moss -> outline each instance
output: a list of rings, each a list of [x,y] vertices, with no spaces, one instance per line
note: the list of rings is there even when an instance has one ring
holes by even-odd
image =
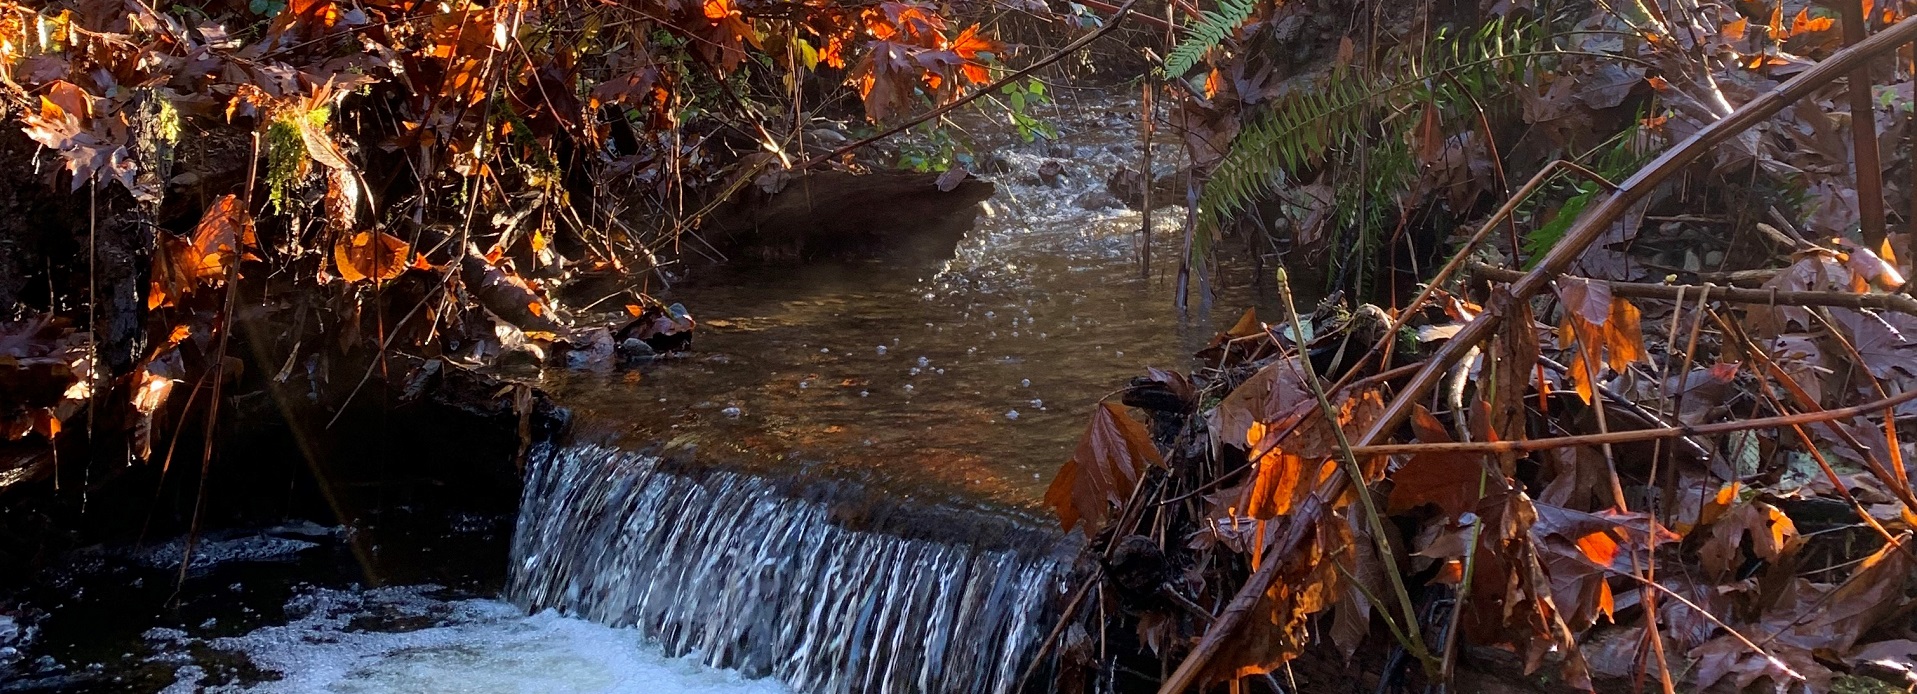
[[[1854,675],[1838,675],[1832,682],[1832,694],[1903,694],[1909,690],[1894,686],[1887,682],[1873,678]]]

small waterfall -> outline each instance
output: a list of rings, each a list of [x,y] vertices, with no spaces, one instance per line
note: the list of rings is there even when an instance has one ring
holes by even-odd
[[[697,654],[709,665],[737,669],[750,676],[775,676],[805,694],[872,694],[942,692],[1009,694],[1049,625],[1062,565],[1046,553],[1023,550],[1046,541],[1004,519],[960,522],[970,514],[895,507],[874,512],[834,491],[796,495],[768,478],[715,470],[676,472],[658,457],[599,445],[580,445],[536,457],[529,468],[513,548],[509,599],[530,611],[548,608],[614,626],[636,625],[661,643],[669,655]]]

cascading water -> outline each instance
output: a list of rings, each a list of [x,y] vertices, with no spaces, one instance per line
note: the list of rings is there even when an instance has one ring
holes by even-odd
[[[710,469],[691,475],[669,471],[659,457],[598,445],[582,445],[543,456],[530,465],[515,538],[508,599],[531,611],[549,608],[613,626],[636,626],[659,642],[669,655],[693,654],[712,666],[737,669],[748,676],[773,676],[808,694],[938,692],[1010,693],[1044,633],[1062,569],[1057,559],[1003,541],[1021,531],[999,527],[981,532],[1001,546],[936,538],[966,534],[919,510],[903,521],[874,520],[840,508],[831,498],[798,498],[767,478]]]

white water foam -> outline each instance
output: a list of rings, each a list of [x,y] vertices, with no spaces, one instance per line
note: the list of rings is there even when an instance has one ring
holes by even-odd
[[[576,693],[713,694],[787,694],[787,688],[773,680],[748,680],[733,672],[707,667],[690,658],[667,658],[635,629],[606,627],[547,611],[529,616],[504,601],[476,599],[445,602],[430,596],[431,587],[401,587],[358,591],[318,589],[300,595],[287,604],[291,623],[259,629],[242,636],[211,639],[205,643],[217,650],[241,653],[262,669],[279,673],[282,679],[245,686],[204,683],[201,668],[185,667],[169,692],[256,692],[301,694],[445,693],[458,694]]]

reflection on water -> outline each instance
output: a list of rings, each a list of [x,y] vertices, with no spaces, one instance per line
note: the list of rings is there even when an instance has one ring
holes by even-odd
[[[1036,172],[1048,158],[1040,145],[1009,146],[996,155],[1009,170],[990,177],[1000,185],[954,259],[939,266],[916,268],[871,264],[738,269],[700,276],[696,285],[679,286],[661,298],[684,303],[702,322],[694,353],[636,373],[550,373],[543,384],[589,420],[625,427],[638,438],[698,447],[701,457],[771,466],[814,465],[816,474],[917,492],[948,493],[1015,506],[1033,506],[1077,439],[1089,408],[1150,366],[1186,368],[1192,352],[1247,305],[1271,302],[1253,292],[1248,271],[1228,270],[1214,309],[1182,322],[1171,304],[1183,210],[1161,210],[1151,281],[1138,272],[1138,212],[1101,206],[1095,199],[1116,166],[1138,159],[1132,109],[1120,104],[1061,117],[1064,174],[1054,187],[1041,182]]]

